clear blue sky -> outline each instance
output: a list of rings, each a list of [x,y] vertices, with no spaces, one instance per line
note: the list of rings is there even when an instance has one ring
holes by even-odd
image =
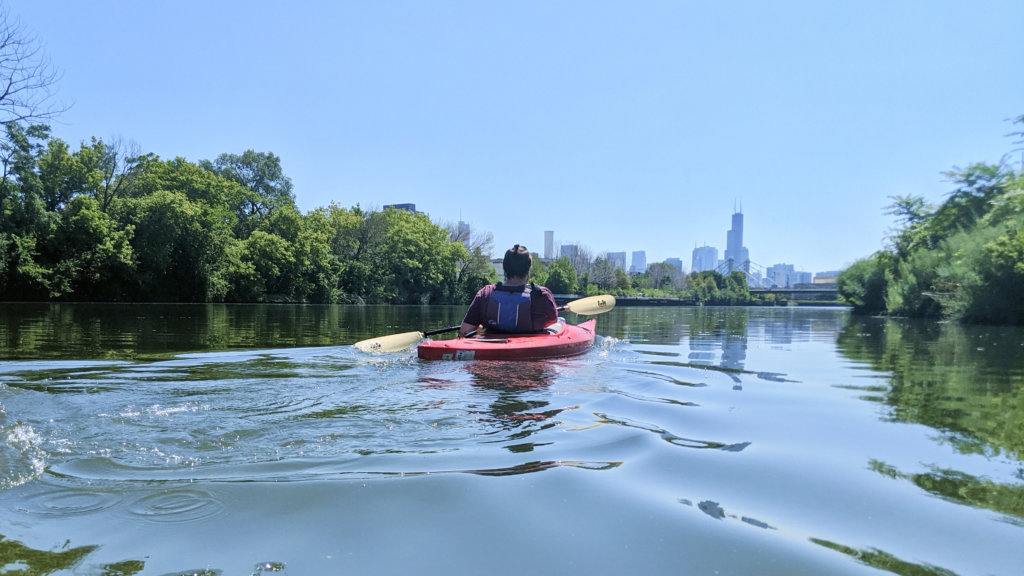
[[[916,194],[938,203],[953,188],[940,173],[975,162],[997,162],[1013,148],[1008,119],[1024,113],[1024,3],[1019,0],[818,2],[710,1],[605,2],[600,0],[511,2],[431,1],[96,1],[18,0],[4,2],[10,16],[41,40],[52,63],[63,71],[56,96],[73,107],[54,124],[54,134],[75,146],[93,136],[133,141],[145,152],[197,161],[249,149],[279,155],[303,212],[333,203],[370,208],[412,201],[436,222],[468,221],[476,230],[493,232],[496,253],[518,242],[542,252],[544,230],[554,230],[557,243],[580,243],[594,252],[646,250],[649,263],[679,256],[688,269],[695,244],[724,247],[733,206],[742,202],[746,245],[757,264],[789,263],[810,273],[840,268],[881,248],[893,220],[884,214],[890,196]]]

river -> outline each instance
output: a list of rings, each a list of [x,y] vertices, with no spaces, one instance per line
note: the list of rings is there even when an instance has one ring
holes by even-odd
[[[596,348],[583,356],[548,362],[424,362],[411,351],[379,355],[363,354],[350,344],[371,336],[458,324],[463,310],[456,307],[0,304],[0,574],[676,574],[793,575],[797,574],[1024,575],[1024,329],[855,317],[842,308],[617,308],[598,317]]]

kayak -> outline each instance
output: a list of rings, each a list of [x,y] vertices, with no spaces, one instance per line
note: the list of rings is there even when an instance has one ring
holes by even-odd
[[[486,334],[478,336],[445,340],[425,340],[418,345],[418,357],[427,360],[531,360],[564,357],[583,354],[592,348],[595,340],[596,319],[591,319],[577,325],[560,322],[549,327],[546,332],[531,334]]]

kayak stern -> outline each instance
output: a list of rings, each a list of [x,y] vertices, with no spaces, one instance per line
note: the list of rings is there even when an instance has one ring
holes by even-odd
[[[493,334],[476,337],[441,340],[425,340],[418,345],[417,349],[419,358],[427,360],[534,360],[565,357],[582,354],[590,350],[594,345],[596,320],[590,319],[578,325],[562,324],[561,329],[556,333],[524,334]]]

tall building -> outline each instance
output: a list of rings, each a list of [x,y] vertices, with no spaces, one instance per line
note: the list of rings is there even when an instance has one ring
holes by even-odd
[[[471,235],[471,228],[470,224],[460,220],[457,226],[457,234],[459,239],[462,243],[468,247]]]
[[[670,265],[674,267],[678,272],[682,273],[683,267],[682,260],[679,258],[666,258],[665,263]]]
[[[749,271],[750,265],[749,251],[743,245],[743,215],[741,211],[737,211],[732,216],[732,227],[727,233],[727,243],[724,255],[724,259],[728,267],[728,271],[737,270]]]
[[[629,273],[637,274],[645,272],[647,268],[645,251],[633,251]]]
[[[613,269],[626,270],[626,252],[609,252],[607,255],[607,259],[609,263]]]
[[[554,231],[544,231],[544,250],[543,254],[544,258],[549,260],[554,258]]]
[[[718,264],[718,252],[717,248],[705,245],[700,247],[695,247],[692,254],[692,261],[691,270],[695,272],[715,270]]]
[[[790,264],[779,263],[767,268],[766,272],[766,276],[773,287],[788,288],[792,286],[795,274],[795,267]]]

